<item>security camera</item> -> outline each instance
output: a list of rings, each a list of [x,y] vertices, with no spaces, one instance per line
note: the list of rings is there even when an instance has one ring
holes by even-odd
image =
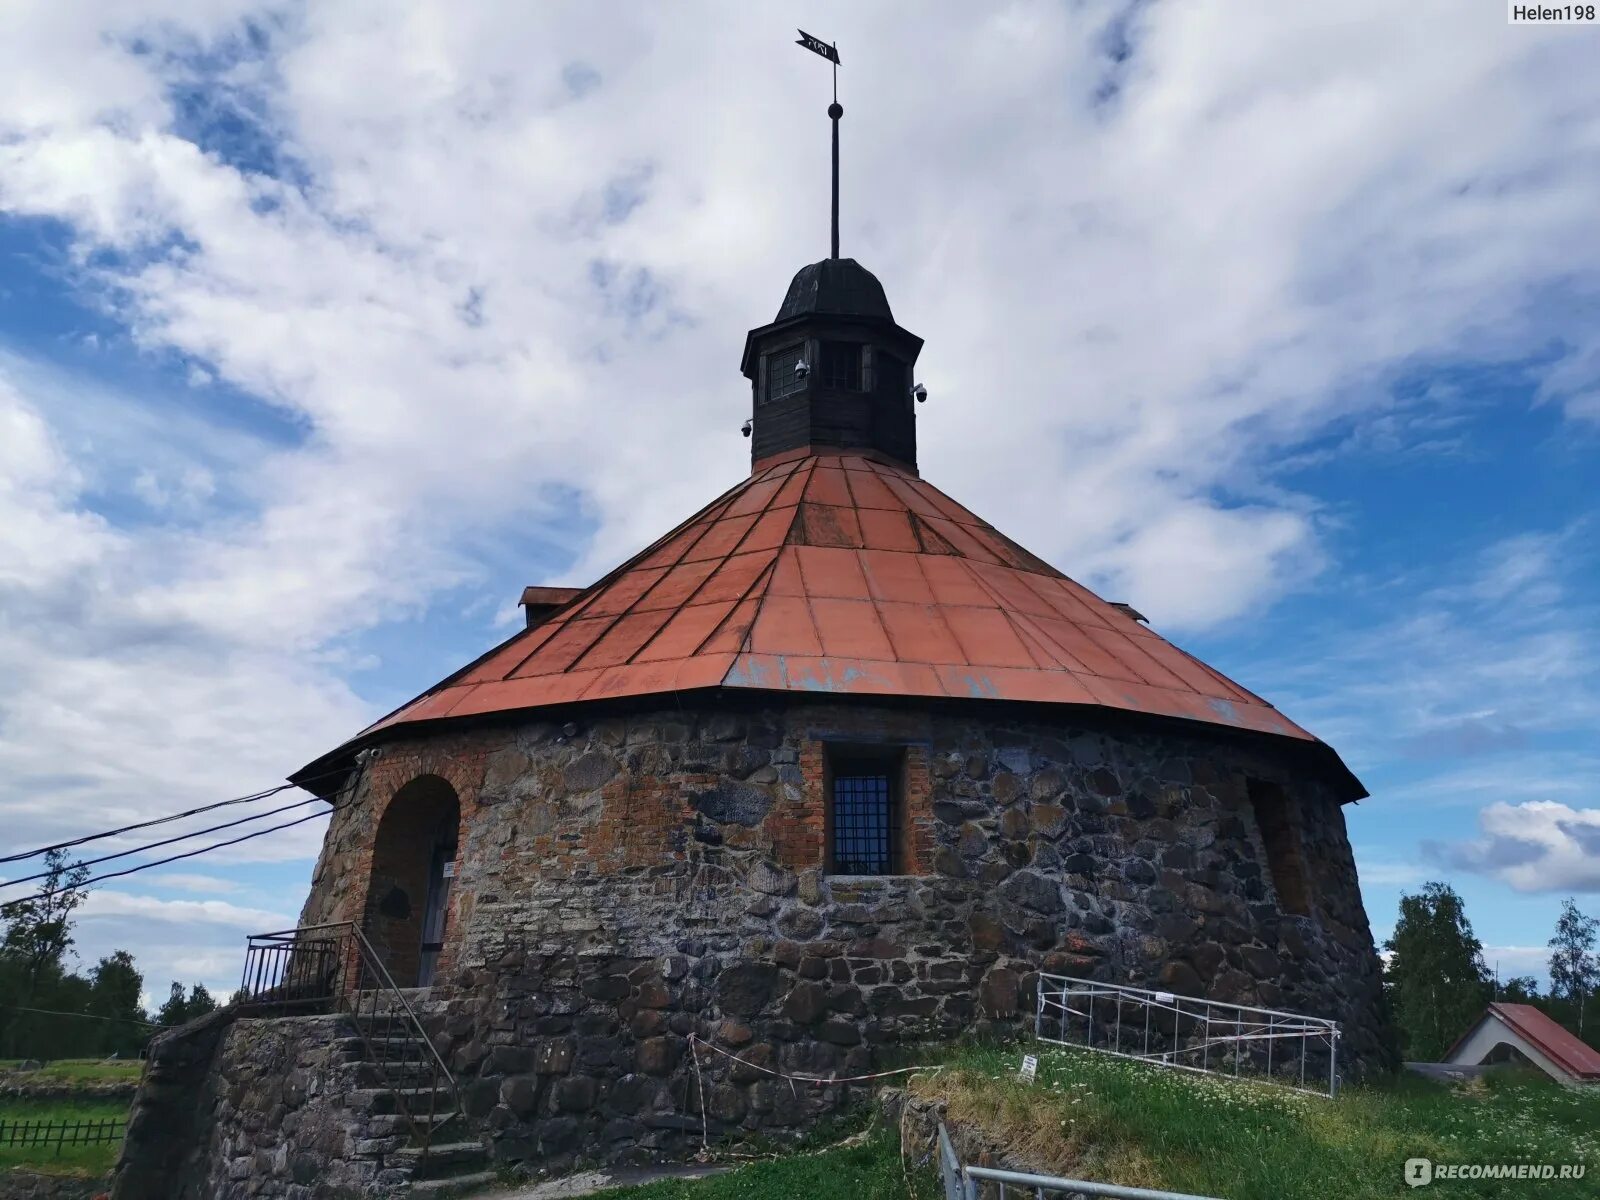
[[[918,383],[912,388],[912,395],[915,401],[919,403],[925,402],[928,394],[925,385]]]
[[[741,425],[741,433],[743,437],[747,438],[751,437],[753,429],[753,420],[748,419]]]
[[[795,364],[794,371],[796,379],[805,379],[809,374],[810,368],[808,363],[802,359]]]

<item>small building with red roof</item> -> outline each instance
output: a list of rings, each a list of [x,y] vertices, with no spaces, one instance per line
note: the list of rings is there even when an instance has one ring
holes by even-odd
[[[750,386],[750,474],[589,587],[528,589],[527,626],[296,774],[334,809],[301,924],[354,923],[434,1022],[439,1050],[458,1078],[465,1118],[500,1159],[622,1158],[681,1152],[711,1134],[792,1131],[853,1095],[849,1085],[794,1087],[771,1072],[831,1078],[871,1075],[903,1046],[1026,1017],[1040,970],[1338,1018],[1343,1074],[1392,1063],[1375,952],[1341,808],[1366,793],[1332,749],[1265,700],[1018,544],[920,475],[917,457],[919,339],[897,323],[879,280],[852,259],[829,259],[801,269],[772,321],[750,331],[740,367]]]
[[[1518,1063],[1536,1067],[1558,1081],[1569,1085],[1600,1084],[1600,1053],[1542,1011],[1530,1005],[1492,1002],[1471,1028],[1465,1032],[1445,1056],[1444,1062],[1450,1066],[1469,1067],[1500,1063]]]

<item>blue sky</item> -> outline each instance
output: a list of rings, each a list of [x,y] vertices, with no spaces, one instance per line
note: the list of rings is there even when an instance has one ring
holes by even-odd
[[[1263,695],[1336,746],[1373,794],[1347,813],[1374,930],[1387,934],[1400,893],[1434,877],[1454,882],[1502,974],[1539,972],[1561,897],[1600,910],[1600,568],[1593,481],[1600,442],[1600,95],[1592,30],[1520,27],[1449,4],[1296,6],[1084,4],[744,6],[317,4],[166,0],[60,6],[23,0],[0,47],[0,806],[20,847],[263,788],[504,637],[525,583],[587,583],[744,474],[746,387],[736,368],[744,331],[769,319],[794,268],[826,251],[826,68],[790,45],[796,23],[837,39],[844,54],[844,247],[882,277],[900,322],[925,337],[924,474],[1017,539]],[[83,910],[80,953],[134,950],[159,994],[172,977],[227,986],[245,933],[293,923],[320,831],[318,824],[105,886]]]

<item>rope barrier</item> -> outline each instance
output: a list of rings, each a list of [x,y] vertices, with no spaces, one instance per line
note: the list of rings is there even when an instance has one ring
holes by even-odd
[[[939,1065],[921,1065],[862,1075],[840,1077],[836,1076],[826,1077],[783,1072],[754,1063],[719,1048],[691,1033],[689,1039],[692,1045],[704,1046],[708,1049],[748,1068],[790,1081],[792,1086],[794,1081],[808,1082],[818,1086],[833,1084],[855,1083],[923,1071],[939,1072],[944,1068]],[[698,1071],[698,1055],[696,1055],[696,1063]]]
[[[878,1079],[923,1072],[936,1074],[944,1069],[942,1065],[920,1065],[854,1076],[822,1076],[788,1073],[757,1064],[716,1046],[691,1032],[688,1037],[695,1069],[702,1127],[702,1147],[696,1157],[701,1161],[710,1161],[708,1113],[699,1049],[703,1047],[734,1062],[770,1076],[786,1080],[797,1098],[796,1082],[804,1082],[819,1086],[867,1082]],[[906,1175],[908,1194],[914,1195],[903,1159],[903,1139],[902,1135],[902,1173]]]

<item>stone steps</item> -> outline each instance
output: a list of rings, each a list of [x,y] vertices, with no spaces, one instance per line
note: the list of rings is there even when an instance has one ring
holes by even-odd
[[[461,1195],[495,1182],[487,1149],[480,1141],[465,1140],[472,1136],[449,1085],[434,1077],[435,1063],[427,1042],[406,1022],[378,1013],[351,1018],[356,1034],[339,1039],[338,1048],[356,1068],[358,1085],[350,1094],[372,1114],[383,1116],[410,1113],[412,1122],[431,1131],[427,1147],[403,1122],[399,1127],[414,1144],[387,1150],[386,1163],[408,1176],[408,1194],[420,1197],[443,1197]]]
[[[454,1099],[448,1086],[428,1087],[393,1087],[380,1085],[354,1089],[351,1095],[363,1102],[368,1111],[383,1115],[398,1113],[403,1101],[406,1111],[419,1121],[427,1118],[430,1100],[435,1104],[435,1118],[440,1112],[453,1111]]]
[[[421,1062],[431,1057],[423,1043],[414,1038],[389,1038],[370,1039],[370,1046],[358,1036],[340,1040],[339,1048],[350,1061]]]
[[[416,1197],[447,1197],[464,1195],[496,1182],[496,1174],[488,1170],[441,1179],[417,1180],[408,1187],[409,1195]]]
[[[407,1005],[413,1014],[421,1016],[421,1005],[428,995],[428,989],[401,989],[401,994],[405,997],[406,1005],[402,1005],[390,992],[380,992],[375,996],[369,992],[362,992],[350,1001],[351,1007],[364,1017],[374,1014],[381,1016],[392,1013],[402,1013]]]
[[[425,1149],[418,1147],[401,1150],[392,1156],[397,1165],[410,1167],[413,1181],[458,1178],[466,1170],[480,1170],[488,1168],[488,1155],[483,1145],[475,1140],[449,1143],[432,1143]]]
[[[357,1074],[358,1086],[365,1088],[381,1088],[403,1085],[419,1086],[432,1078],[434,1066],[431,1062],[416,1059],[376,1061],[368,1059],[357,1062]]]

